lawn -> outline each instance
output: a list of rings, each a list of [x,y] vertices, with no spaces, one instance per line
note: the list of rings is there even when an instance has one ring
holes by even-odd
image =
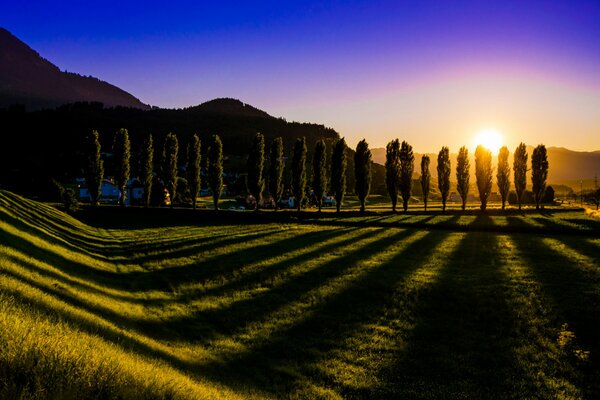
[[[83,209],[75,219],[51,207],[0,191],[0,398],[378,398],[590,398],[600,398],[600,222],[575,209],[549,208],[540,213],[533,211],[448,212],[412,210],[407,214],[345,212],[341,215],[285,212],[225,212],[105,207]]]

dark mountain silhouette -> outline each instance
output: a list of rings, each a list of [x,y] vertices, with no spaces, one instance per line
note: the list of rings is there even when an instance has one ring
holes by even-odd
[[[144,104],[132,95],[117,87],[93,77],[88,77],[73,73],[63,72],[56,66],[44,58],[4,28],[0,28],[0,107],[16,104],[24,105],[27,110],[36,110],[46,108],[53,108],[63,104],[81,101],[100,102],[109,107],[118,106],[133,107],[143,109],[150,109],[148,105]]]

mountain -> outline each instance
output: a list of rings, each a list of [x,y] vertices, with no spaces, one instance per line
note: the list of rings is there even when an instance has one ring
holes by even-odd
[[[593,187],[595,175],[600,176],[600,151],[586,152],[575,151],[560,147],[547,147],[549,167],[548,183],[553,184],[567,185],[575,190],[579,190],[581,180],[585,189]],[[373,161],[384,165],[386,152],[385,148],[374,148],[372,151]],[[437,153],[428,153],[430,160],[430,171],[433,177],[437,177]],[[422,154],[415,153],[415,173],[420,176],[420,162]],[[456,165],[456,153],[452,153],[450,157],[453,170],[452,172],[451,179],[455,177],[454,169]],[[470,162],[471,162],[472,182],[475,182],[473,153]],[[527,151],[529,155],[528,162],[531,163],[531,155],[534,147],[528,146]],[[509,162],[512,167],[512,149]],[[495,157],[493,163],[497,163]]]
[[[16,104],[24,105],[27,110],[36,110],[46,108],[53,108],[63,104],[81,101],[94,102],[100,102],[109,107],[120,106],[147,109],[151,108],[132,95],[117,87],[93,77],[88,77],[73,73],[61,72],[59,68],[44,58],[4,28],[0,28],[0,108]]]

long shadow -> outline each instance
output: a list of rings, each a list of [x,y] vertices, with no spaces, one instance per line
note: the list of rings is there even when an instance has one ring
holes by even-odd
[[[415,327],[408,339],[407,348],[381,376],[383,383],[379,389],[378,397],[387,399],[391,396],[403,398],[528,398],[532,393],[535,398],[534,388],[529,387],[512,351],[514,347],[517,318],[507,301],[503,286],[504,277],[496,257],[497,235],[490,233],[469,232],[439,273],[438,278],[420,299],[415,311]]]
[[[168,321],[168,325],[172,331],[180,331],[192,325],[198,328],[194,331],[186,331],[186,339],[199,340],[206,343],[218,336],[226,336],[234,334],[240,329],[253,322],[261,321],[267,315],[278,309],[286,304],[299,299],[307,292],[321,285],[323,282],[343,274],[363,258],[371,255],[414,233],[407,231],[401,231],[396,233],[387,235],[372,242],[352,248],[342,256],[334,258],[299,274],[288,277],[280,284],[259,292],[248,298],[239,300],[227,305],[223,305],[218,308],[199,312],[182,317],[174,318]],[[367,231],[363,236],[372,236],[382,231]],[[147,327],[152,332],[159,327]],[[286,265],[287,269],[292,265]]]
[[[219,276],[229,276],[242,265],[250,260],[255,263],[269,259],[275,254],[279,254],[283,251],[294,251],[328,239],[339,234],[339,231],[332,229],[307,232],[300,235],[294,234],[287,238],[238,250],[211,258],[183,265],[142,272],[129,272],[121,274],[123,280],[131,282],[130,290],[138,292],[157,290],[165,290],[165,287],[176,287],[182,282],[206,281]]]
[[[576,224],[593,231],[600,232],[600,220],[596,220],[589,218],[583,218],[579,219],[575,218],[565,218],[564,220],[570,223]]]
[[[288,393],[302,383],[306,370],[315,371],[309,365],[319,363],[323,355],[341,346],[344,340],[361,327],[380,318],[387,307],[393,306],[392,295],[398,284],[420,267],[425,258],[421,255],[436,248],[447,237],[447,232],[428,232],[421,238],[413,242],[386,262],[367,271],[359,278],[349,283],[342,289],[311,309],[307,316],[291,326],[278,331],[265,342],[258,345],[250,344],[248,351],[224,358],[222,362],[202,364],[196,367],[203,375],[228,383],[240,380],[278,394]],[[392,240],[380,240],[365,247],[364,251],[353,256],[360,259],[363,253],[368,256],[383,251],[400,238],[392,238]],[[338,269],[332,265],[327,269],[335,269],[338,274],[343,274],[345,268],[339,269],[349,261],[337,259]],[[362,398],[365,393],[341,392],[341,396]],[[299,367],[293,373],[283,366],[291,360]],[[312,376],[308,379],[327,381],[326,376]],[[298,289],[303,294],[312,288],[302,285]],[[324,279],[318,278],[319,283],[312,286],[317,287]],[[291,302],[294,298],[287,298],[283,302]],[[253,370],[261,371],[256,374],[248,373]]]
[[[567,322],[571,330],[575,332],[578,340],[584,348],[591,351],[590,367],[580,371],[584,376],[583,390],[587,399],[600,398],[600,368],[598,355],[600,351],[600,322],[600,274],[588,271],[580,267],[577,262],[543,242],[543,238],[535,235],[521,235],[514,240],[520,253],[527,263],[528,268],[542,286],[542,290],[551,301],[552,310],[556,318],[555,323],[557,327]]]
[[[258,285],[264,282],[268,282],[275,277],[285,274],[288,269],[296,265],[301,264],[321,255],[337,250],[345,246],[359,241],[371,235],[371,231],[365,230],[363,233],[350,236],[342,240],[337,240],[314,249],[289,258],[285,258],[276,263],[270,264],[264,268],[250,272],[243,272],[237,280],[235,276],[222,277],[226,282],[218,286],[198,291],[194,294],[189,294],[184,296],[179,299],[180,302],[189,302],[205,296],[213,296],[218,297],[222,296],[228,292],[232,292]],[[359,228],[350,228],[343,230],[336,230],[336,236],[346,236],[350,233],[354,232]],[[311,249],[314,245],[309,247]]]
[[[335,230],[329,230],[312,232],[257,246],[211,258],[207,262],[152,271],[130,272],[120,273],[113,271],[95,269],[76,261],[69,259],[62,255],[40,247],[34,246],[27,240],[0,229],[0,236],[4,242],[21,252],[51,265],[60,266],[61,270],[80,279],[94,282],[114,289],[131,291],[170,290],[175,285],[183,281],[187,282],[200,279],[209,279],[212,275],[230,272],[237,267],[238,263],[249,259],[256,260],[265,259],[278,252],[283,248],[294,249],[308,245],[312,242],[320,241],[337,234]],[[244,241],[245,237],[239,237],[238,242]],[[214,243],[214,249],[219,245]],[[210,247],[203,250],[208,251]]]
[[[150,251],[154,254],[148,254],[131,257],[128,260],[137,264],[142,264],[154,261],[164,260],[170,258],[182,258],[191,256],[219,248],[226,247],[242,242],[251,241],[270,234],[280,234],[279,230],[276,227],[271,229],[259,229],[255,232],[239,234],[239,232],[226,234],[187,240],[182,244],[180,243],[170,244],[163,249],[157,247],[152,243],[147,243],[144,248],[139,248],[134,252],[141,253]],[[125,251],[131,255],[132,251],[126,248]]]

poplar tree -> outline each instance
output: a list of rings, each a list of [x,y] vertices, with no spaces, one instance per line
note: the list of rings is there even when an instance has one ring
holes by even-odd
[[[331,164],[331,185],[332,189],[335,194],[336,204],[336,210],[339,214],[346,189],[346,170],[347,166],[346,157],[346,143],[344,138],[340,138],[336,143],[333,149]]]
[[[268,184],[270,193],[275,203],[275,210],[278,210],[279,199],[280,201],[283,191],[283,172],[284,168],[283,151],[283,142],[281,136],[273,140],[271,145],[270,154],[269,182]]]
[[[163,152],[163,158],[164,164],[163,168],[165,184],[170,195],[171,202],[170,207],[173,207],[177,188],[178,162],[178,141],[177,136],[173,133],[169,133],[165,140]]]
[[[481,145],[478,145],[475,152],[476,182],[480,199],[480,206],[481,210],[486,211],[488,199],[491,192],[493,175],[492,164],[492,156],[490,150]]]
[[[526,180],[527,164],[528,156],[526,146],[524,143],[520,143],[515,150],[513,164],[514,182],[518,205],[519,209],[521,209],[523,194],[525,190],[526,186]]]
[[[217,135],[212,135],[211,141],[208,148],[207,155],[207,166],[208,184],[213,194],[213,199],[214,209],[218,211],[219,207],[218,205],[223,185],[223,167],[222,163],[223,155],[222,143],[220,137]]]
[[[405,141],[403,141],[401,145],[399,154],[400,164],[399,189],[402,195],[404,212],[407,211],[412,189],[412,177],[414,169],[414,156],[412,146]]]
[[[470,164],[468,156],[468,149],[464,146],[459,149],[459,152],[457,158],[457,166],[456,170],[457,184],[457,190],[461,196],[462,202],[462,210],[465,210],[466,206],[467,198],[469,190],[470,168]]]
[[[313,159],[313,190],[317,200],[318,210],[321,213],[322,201],[327,185],[326,162],[326,146],[323,140],[316,141]]]
[[[355,189],[359,199],[361,212],[365,212],[365,202],[370,190],[371,180],[371,174],[372,154],[365,139],[363,139],[357,145],[354,158],[355,180]]]
[[[87,164],[85,169],[86,177],[86,181],[92,204],[97,205],[99,202],[103,177],[104,173],[103,161],[101,157],[101,147],[99,141],[99,136],[98,132],[93,130],[86,140],[86,144]]]
[[[508,160],[509,156],[509,152],[508,147],[504,146],[500,148],[498,156],[497,183],[502,203],[502,210],[504,210],[506,202],[507,201],[510,188],[510,166]]]
[[[385,164],[386,172],[386,184],[392,205],[392,211],[396,213],[396,209],[399,187],[398,189],[400,173],[400,160],[399,156],[400,150],[400,143],[398,139],[395,139],[387,144],[386,149],[386,160]]]
[[[446,208],[446,204],[450,189],[450,182],[451,166],[449,152],[449,148],[444,146],[438,154],[437,161],[438,188],[440,192],[442,199],[442,209],[444,212]]]
[[[247,163],[248,181],[247,181],[250,194],[255,198],[255,210],[258,210],[264,188],[264,179],[263,175],[264,161],[264,136],[260,133],[256,133],[252,142]]]
[[[533,150],[531,162],[532,162],[532,186],[537,208],[538,210],[546,189],[546,182],[548,173],[549,165],[547,157],[547,151],[545,145],[540,144]]]
[[[292,189],[297,205],[298,213],[301,209],[301,204],[304,198],[306,182],[306,156],[307,152],[306,141],[304,137],[297,139],[294,146],[291,169],[292,175]]]
[[[187,151],[187,158],[186,171],[188,186],[190,191],[193,209],[196,210],[198,192],[200,191],[201,185],[201,142],[197,134],[194,134],[188,144]]]
[[[431,178],[429,169],[430,163],[430,159],[428,155],[423,155],[421,159],[421,175],[420,182],[423,195],[424,209],[426,212],[427,206],[428,198],[430,190],[430,178]]]
[[[120,193],[118,202],[120,206],[124,206],[126,197],[126,186],[130,176],[130,142],[127,129],[122,128],[115,134],[113,146],[113,155],[116,163],[115,174],[116,185]]]
[[[153,158],[154,152],[152,134],[147,135],[142,144],[140,155],[140,181],[144,188],[143,201],[145,207],[149,207],[150,203],[153,177]]]

